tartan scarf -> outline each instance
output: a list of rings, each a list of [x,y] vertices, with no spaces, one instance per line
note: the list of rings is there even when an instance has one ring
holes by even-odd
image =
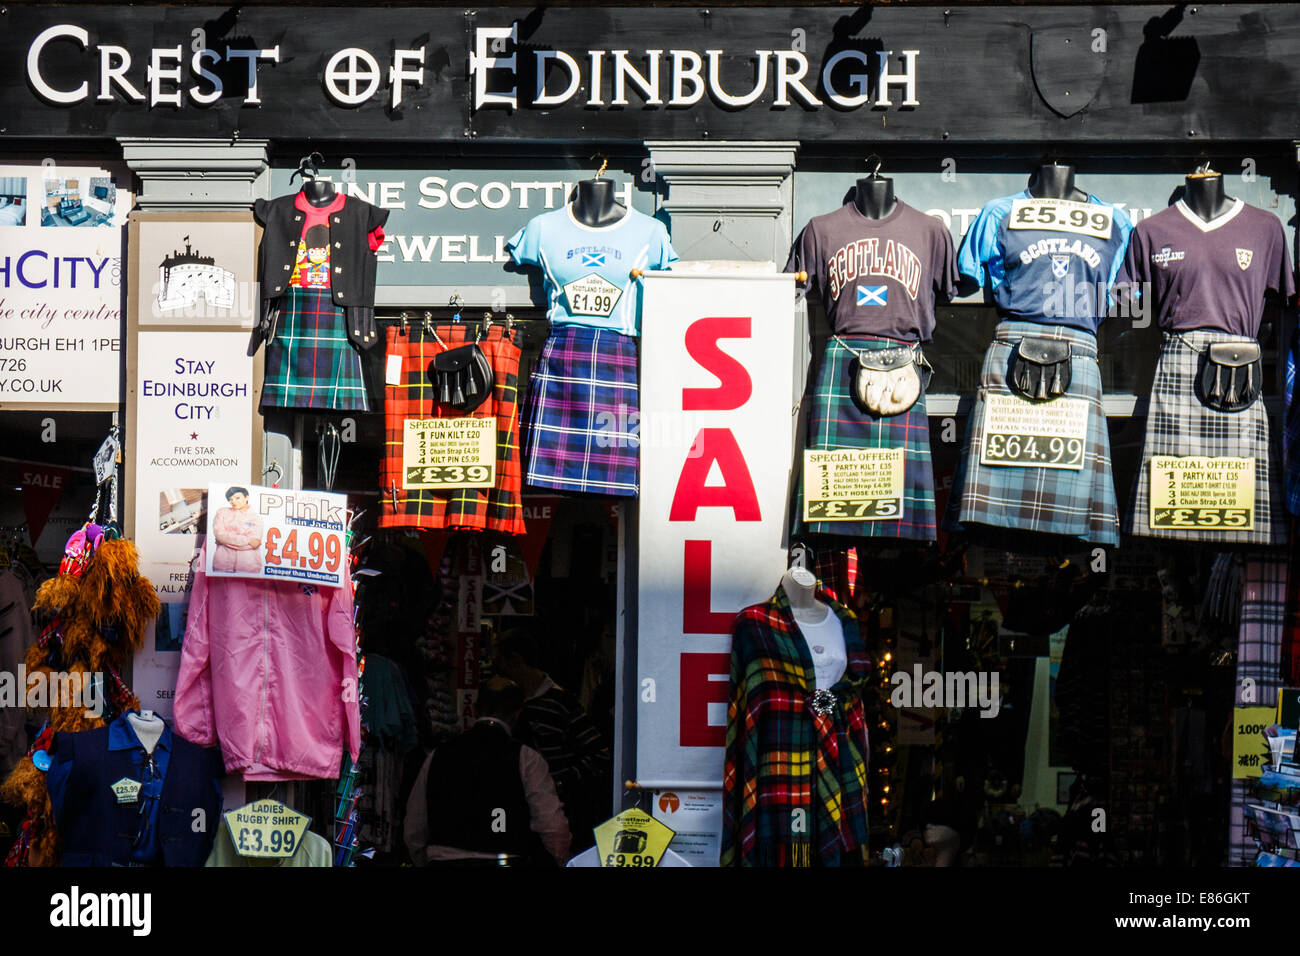
[[[868,741],[862,697],[871,669],[854,614],[829,594],[818,581],[816,599],[830,607],[843,626],[848,661],[845,673],[832,689],[836,701],[828,714],[816,715],[809,706],[816,687],[811,655],[792,615],[788,599],[779,586],[771,601],[742,609],[733,624],[723,797],[723,836],[721,860],[722,866],[837,866],[849,855],[864,863],[868,853],[867,783]]]

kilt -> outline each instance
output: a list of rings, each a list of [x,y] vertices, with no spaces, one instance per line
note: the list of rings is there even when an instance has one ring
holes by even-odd
[[[1204,405],[1196,395],[1196,383],[1202,357],[1199,351],[1216,342],[1254,342],[1254,339],[1208,330],[1196,330],[1179,334],[1164,333],[1149,404],[1142,459],[1124,530],[1130,534],[1189,541],[1265,545],[1284,544],[1287,538],[1287,515],[1281,485],[1280,455],[1277,442],[1271,440],[1269,419],[1263,397],[1240,412],[1219,412]],[[1190,530],[1149,528],[1150,492],[1150,459],[1154,456],[1192,456],[1253,458],[1255,462],[1255,496],[1254,531],[1194,528]]]
[[[527,456],[526,483],[532,486],[570,492],[628,496],[638,495],[639,419],[637,353],[636,338],[611,331],[577,326],[554,327],[531,376],[526,437]]]
[[[347,337],[345,311],[332,303],[330,291],[290,287],[279,300],[279,316],[274,340],[267,343],[261,407],[306,408],[337,410],[368,411],[369,405],[363,378],[361,356]]]
[[[802,479],[796,483],[793,533],[831,534],[933,541],[937,537],[934,486],[928,419],[924,392],[908,411],[892,416],[877,416],[860,410],[850,395],[850,369],[855,353],[832,337],[827,344],[815,382],[808,422],[806,448],[810,450],[904,449],[904,476],[902,509],[899,518],[891,520],[804,522],[803,517],[804,500]],[[895,348],[901,343],[894,340],[865,335],[839,335],[855,351]]]
[[[1075,538],[1082,542],[1115,546],[1120,540],[1107,423],[1102,402],[1101,379],[1095,335],[1081,330],[1026,321],[1007,320],[1000,322],[984,359],[976,400],[968,422],[965,442],[944,521],[945,530],[959,530],[970,524]],[[988,394],[1013,394],[1007,384],[1009,361],[1019,341],[1028,336],[1067,340],[1072,348],[1072,380],[1065,396],[1088,401],[1089,415],[1082,470],[981,464],[985,408]]]
[[[440,404],[428,370],[435,357],[445,350],[434,337],[415,327],[405,334],[395,327],[387,328],[387,362],[401,361],[400,385],[385,385],[385,454],[381,464],[379,527],[498,531],[507,534],[525,534],[522,504],[517,391],[521,350],[500,325],[493,325],[478,344],[494,371],[494,384],[490,396],[470,414]],[[402,489],[404,423],[407,419],[473,417],[497,417],[496,482],[493,488],[465,488],[444,490]],[[438,325],[435,331],[449,350],[475,341],[465,325]]]

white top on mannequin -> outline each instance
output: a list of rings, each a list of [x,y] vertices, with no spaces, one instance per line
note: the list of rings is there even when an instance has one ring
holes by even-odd
[[[801,567],[795,567],[788,570],[782,579],[781,586],[789,601],[795,622],[808,647],[813,661],[816,689],[828,690],[841,679],[847,667],[847,651],[841,623],[830,607],[817,599],[815,591],[816,579],[812,573]]]
[[[147,753],[152,754],[166,726],[162,718],[151,712],[146,712],[142,714],[128,713],[127,718],[138,739]]]

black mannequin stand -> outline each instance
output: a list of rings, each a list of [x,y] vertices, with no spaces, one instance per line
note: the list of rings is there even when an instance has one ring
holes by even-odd
[[[894,183],[891,178],[874,175],[856,180],[855,207],[868,219],[883,219],[892,213],[897,206],[897,202],[894,191]]]
[[[592,228],[601,228],[610,226],[618,222],[626,215],[627,209],[614,198],[614,181],[604,178],[595,178],[578,182],[574,200],[571,206],[572,214],[577,221]]]
[[[1185,205],[1203,221],[1209,222],[1226,213],[1231,207],[1233,201],[1226,196],[1223,175],[1216,173],[1194,174],[1186,177],[1183,198]]]
[[[1040,166],[1030,179],[1028,186],[1030,194],[1036,198],[1046,198],[1084,202],[1088,200],[1088,194],[1075,186],[1075,171],[1073,166],[1053,163]]]
[[[311,205],[315,207],[323,207],[329,205],[336,197],[336,192],[333,183],[327,180],[313,179],[304,182],[301,191]]]

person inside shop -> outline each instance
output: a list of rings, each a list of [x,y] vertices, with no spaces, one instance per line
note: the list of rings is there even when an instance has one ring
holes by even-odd
[[[516,682],[495,676],[480,688],[476,703],[477,719],[469,730],[441,745],[429,756],[417,777],[406,807],[404,839],[414,865],[476,866],[500,864],[503,858],[511,865],[546,867],[563,864],[568,859],[571,840],[569,825],[544,758],[535,749],[517,742],[510,734],[524,704],[524,692]]]
[[[564,805],[575,835],[575,850],[582,850],[594,843],[592,829],[610,815],[612,759],[609,745],[577,698],[559,685],[540,667],[541,657],[538,644],[532,634],[522,628],[504,632],[498,641],[494,665],[494,672],[518,683],[523,689],[526,700],[515,729],[517,739],[540,752],[547,762],[557,791]]]
[[[213,557],[213,570],[219,572],[258,572],[261,568],[261,547],[263,530],[260,516],[250,508],[250,497],[247,487],[231,486],[225,493],[230,506],[221,508],[216,513],[213,525],[213,533],[216,545]]]

